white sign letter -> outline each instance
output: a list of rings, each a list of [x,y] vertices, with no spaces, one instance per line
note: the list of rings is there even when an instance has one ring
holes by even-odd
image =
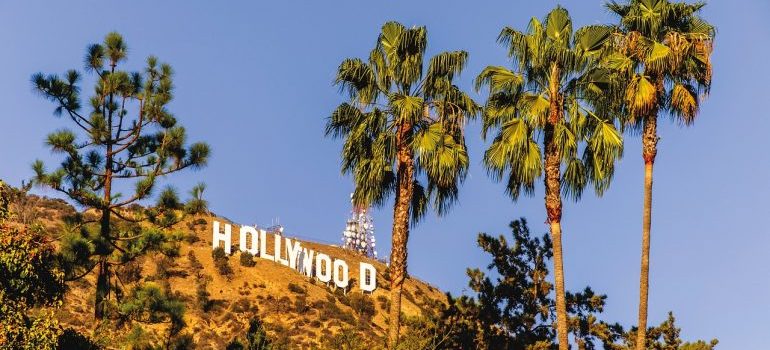
[[[219,242],[224,242],[224,250],[227,255],[231,254],[231,224],[225,224],[225,232],[223,233],[220,232],[220,223],[217,221],[213,221],[213,237],[212,239],[213,249],[219,248]]]
[[[287,256],[289,263],[289,267],[293,269],[297,269],[297,262],[299,254],[301,250],[301,245],[299,241],[291,243],[293,241],[289,238],[285,238],[285,242],[287,254]]]
[[[274,261],[274,257],[271,255],[267,253],[267,232],[263,230],[259,229],[260,235],[260,257],[264,259]]]
[[[313,277],[313,268],[314,256],[315,252],[311,249],[303,248],[301,255],[302,257],[300,263],[299,271],[304,274],[308,277]]]
[[[338,259],[334,261],[333,267],[334,273],[334,282],[336,286],[343,289],[347,287],[349,282],[349,272],[347,263],[343,260]],[[340,269],[342,270],[340,274]]]
[[[274,257],[275,261],[283,265],[288,266],[289,266],[289,261],[286,259],[284,259],[280,256],[282,255],[281,250],[282,252],[281,245],[281,236],[277,235],[274,235]]]
[[[331,279],[332,273],[332,266],[330,257],[327,255],[322,253],[318,253],[316,257],[316,265],[315,263],[316,276],[320,281],[324,283],[328,283]]]
[[[240,251],[244,252],[248,252],[253,255],[257,255],[259,251],[259,235],[257,231],[254,227],[248,226],[241,226],[239,233],[240,242],[239,247]],[[251,244],[250,248],[247,248],[247,237],[249,234],[251,237]]]
[[[359,268],[360,276],[360,289],[364,291],[371,292],[375,290],[377,285],[376,280],[377,274],[374,266],[368,263],[361,262]]]

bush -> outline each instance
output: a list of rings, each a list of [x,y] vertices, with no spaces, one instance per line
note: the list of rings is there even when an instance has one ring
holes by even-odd
[[[360,316],[366,318],[370,318],[374,316],[376,312],[375,306],[373,301],[367,295],[356,293],[352,293],[349,297],[350,305],[354,312]]]
[[[176,334],[185,325],[184,320],[184,313],[185,309],[184,302],[178,295],[168,293],[153,283],[144,283],[146,284],[135,286],[119,306],[120,315],[129,320],[135,320],[147,323],[160,323],[171,322],[171,333]]]
[[[243,266],[248,267],[252,267],[256,265],[256,261],[252,258],[255,257],[250,253],[245,251],[241,251],[240,254],[240,265]]]
[[[197,258],[193,251],[189,251],[187,256],[190,266],[193,271],[197,273],[198,271],[203,269],[203,265],[202,264]]]
[[[353,329],[343,328],[340,331],[333,335],[325,334],[322,340],[325,348],[332,349],[359,350],[365,350],[370,349],[372,344],[369,344],[364,337]]]
[[[213,303],[210,298],[210,294],[207,289],[211,279],[209,275],[199,274],[196,280],[196,304],[203,312],[207,312],[211,310]]]
[[[388,310],[390,307],[390,300],[386,297],[383,295],[379,295],[377,298],[377,300],[381,309],[386,310]]]
[[[230,309],[233,313],[245,313],[250,310],[251,310],[252,306],[250,300],[245,298],[240,298],[231,304]]]
[[[225,248],[220,247],[216,247],[212,252],[212,257],[216,262],[216,260],[227,259],[227,254],[224,249]]]
[[[302,294],[302,295],[306,294],[306,290],[304,288],[297,284],[293,283],[289,283],[288,286],[288,290],[293,293],[298,294]]]
[[[56,307],[62,299],[65,290],[64,275],[56,266],[56,254],[54,246],[49,243],[41,230],[33,229],[17,230],[0,223],[0,349],[5,344],[25,344],[27,349],[52,348],[56,345],[60,330],[52,309],[38,313],[32,310],[41,307]]]
[[[228,350],[244,350],[245,348],[243,344],[239,341],[237,339],[233,339],[230,343],[228,343],[225,349]]]
[[[206,219],[202,218],[199,218],[193,221],[194,226],[195,225],[207,225],[207,223]]]
[[[64,330],[58,339],[57,349],[62,350],[98,350],[102,348],[90,338],[70,328]]]
[[[323,308],[320,310],[319,317],[320,321],[333,320],[338,320],[352,325],[355,324],[355,318],[352,314],[341,309],[333,302],[327,302],[323,304]]]
[[[137,282],[141,279],[142,275],[142,270],[143,266],[142,262],[143,260],[141,257],[134,260],[130,261],[116,269],[116,272],[120,278],[121,282],[128,284]]]
[[[402,292],[402,294],[403,298],[404,298],[413,304],[418,305],[418,304],[411,293],[405,289]]]
[[[233,271],[227,260],[219,260],[214,262],[217,269],[220,274],[221,275],[225,277],[229,280],[232,278],[233,272]]]
[[[244,342],[240,341],[238,338],[234,339],[227,345],[226,350],[262,350],[277,349],[281,347],[273,345],[271,339],[269,339],[261,321],[257,318],[253,318],[249,320],[249,325]],[[281,332],[276,332],[280,334]]]
[[[189,244],[193,244],[201,240],[200,239],[195,233],[189,233],[185,235],[184,236],[184,241]]]
[[[306,297],[303,295],[297,297],[294,302],[295,311],[300,314],[304,314],[310,310],[310,306],[308,305]]]
[[[171,269],[176,265],[173,258],[166,256],[162,256],[160,259],[156,260],[156,268],[155,279],[161,280],[165,280],[169,278],[171,273]]]
[[[166,349],[173,350],[186,350],[195,349],[195,344],[193,336],[190,334],[185,333],[185,334],[180,335],[171,339]]]
[[[227,255],[222,247],[218,247],[212,251],[212,257],[214,261],[214,265],[220,274],[225,277],[229,280],[233,274],[233,270],[229,264]]]

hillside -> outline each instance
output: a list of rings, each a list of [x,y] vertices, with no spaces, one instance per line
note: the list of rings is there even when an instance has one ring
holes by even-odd
[[[242,266],[237,246],[239,226],[233,223],[233,254],[226,258],[233,271],[231,276],[223,276],[217,268],[212,253],[212,221],[216,220],[225,223],[227,219],[214,215],[189,217],[171,229],[182,237],[177,257],[168,257],[158,253],[153,253],[118,268],[116,276],[124,286],[122,293],[128,293],[132,286],[144,282],[153,282],[184,300],[185,308],[184,320],[185,326],[180,333],[191,335],[198,348],[223,349],[234,337],[243,337],[251,319],[258,316],[272,340],[289,348],[322,348],[325,339],[344,330],[352,330],[368,341],[376,348],[380,346],[387,327],[387,306],[389,302],[387,268],[384,264],[338,247],[300,240],[302,246],[346,261],[349,265],[352,287],[345,293],[278,263],[254,257],[255,266]],[[92,337],[109,348],[127,348],[127,344],[158,343],[166,336],[169,323],[121,322],[113,320],[98,325],[93,316],[93,296],[96,276],[93,272],[87,277],[70,283],[63,305],[57,312],[57,317],[64,326],[73,328]],[[446,296],[439,290],[421,281],[410,278],[405,282],[402,309],[406,316],[416,316],[446,300]],[[53,234],[61,230],[63,217],[76,211],[59,200],[34,197],[30,214]],[[376,291],[364,294],[357,286],[358,266],[361,261],[373,264],[378,272]],[[211,301],[205,307],[197,300],[202,280]]]

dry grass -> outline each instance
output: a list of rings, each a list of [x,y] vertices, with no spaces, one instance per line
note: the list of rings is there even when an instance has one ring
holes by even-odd
[[[291,348],[320,346],[322,335],[337,332],[343,328],[357,327],[369,339],[383,338],[387,325],[387,314],[383,309],[389,302],[389,294],[384,285],[386,281],[383,274],[386,268],[384,264],[337,247],[302,241],[301,245],[343,260],[349,264],[351,280],[357,279],[359,262],[364,261],[374,265],[378,272],[378,289],[370,294],[363,294],[355,284],[345,295],[340,289],[336,291],[322,283],[308,278],[281,264],[255,257],[256,267],[241,266],[237,252],[226,258],[234,271],[230,277],[219,274],[212,256],[211,237],[212,217],[189,219],[177,226],[191,232],[181,247],[180,256],[173,261],[171,272],[165,276],[172,290],[179,293],[188,300],[185,321],[187,325],[183,331],[191,334],[199,348],[221,348],[235,336],[243,336],[250,318],[256,315],[260,317],[273,338],[292,344]],[[63,323],[114,346],[124,343],[131,330],[131,326],[116,327],[112,325],[97,328],[93,315],[93,275],[72,285],[59,316]],[[419,281],[411,278],[406,281],[402,310],[407,315],[420,315],[423,300],[445,301],[444,293]],[[207,287],[211,303],[210,311],[204,311],[196,305],[196,279],[199,274],[212,277]],[[138,266],[132,266],[131,275],[141,271],[141,276],[158,278],[158,257],[148,257]],[[162,337],[168,325],[143,325],[145,331],[153,337]],[[233,225],[233,243],[237,243],[238,226]],[[192,264],[188,257],[191,251],[196,258]],[[215,218],[221,222],[226,219]]]

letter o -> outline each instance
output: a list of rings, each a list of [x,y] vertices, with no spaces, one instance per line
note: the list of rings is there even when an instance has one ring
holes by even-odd
[[[333,268],[334,274],[334,282],[336,286],[343,289],[347,287],[349,283],[349,271],[347,263],[343,260],[334,260]],[[339,272],[341,268],[341,273]]]
[[[327,283],[331,280],[332,276],[332,263],[330,257],[325,254],[321,253],[316,256],[316,276],[322,283]]]

